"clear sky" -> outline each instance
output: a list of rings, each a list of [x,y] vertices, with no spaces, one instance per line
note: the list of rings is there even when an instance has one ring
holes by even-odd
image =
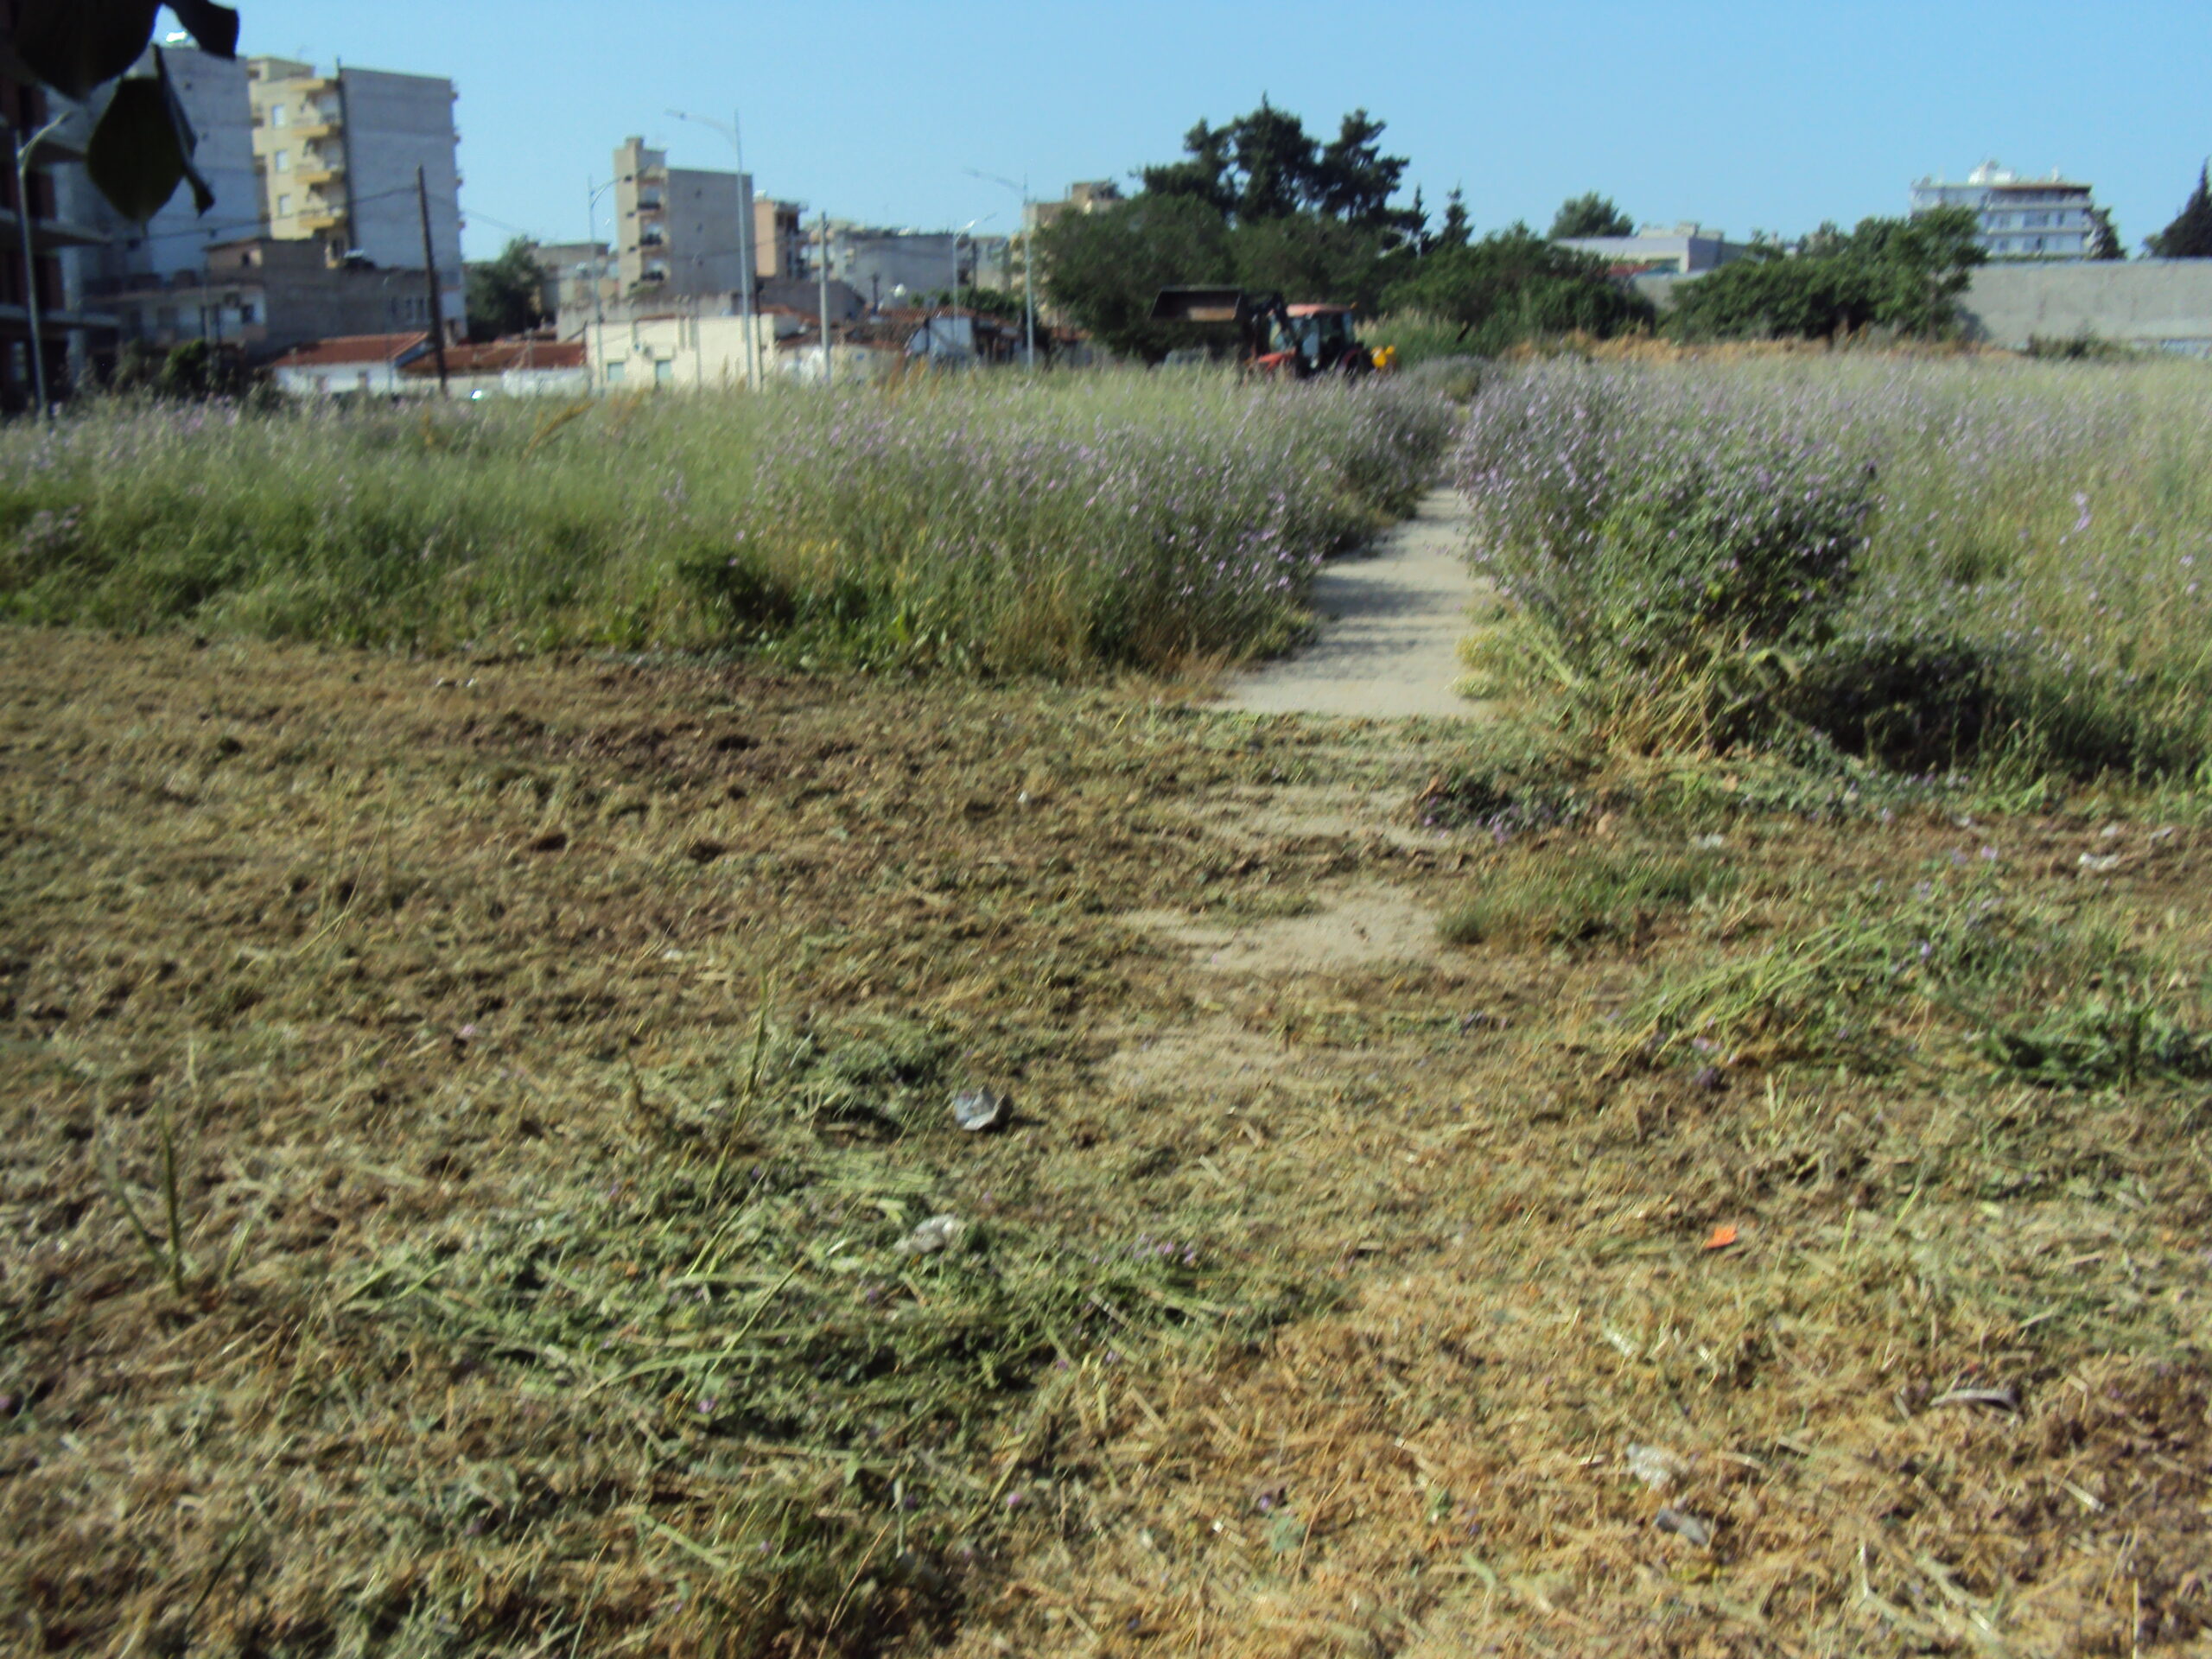
[[[1194,119],[1224,120],[1268,97],[1325,134],[1357,105],[1389,123],[1385,149],[1408,156],[1433,208],[1458,183],[1480,229],[1525,218],[1541,230],[1562,198],[1596,188],[1642,221],[1696,219],[1738,236],[1904,212],[1909,182],[1931,171],[1957,177],[1991,156],[2024,174],[2064,173],[2094,186],[2132,251],[2178,210],[2212,142],[2212,7],[2204,0],[2130,0],[2116,4],[1883,0],[1513,3],[1135,1],[1081,5],[971,0],[955,5],[820,0],[803,9],[672,0],[391,0],[337,8],[322,0],[240,0],[245,50],[448,76],[456,83],[470,256],[494,253],[513,229],[557,240],[585,234],[587,179],[605,180],[612,149],[631,132],[666,145],[677,166],[728,167],[728,143],[666,112],[741,113],[757,189],[846,218],[939,228],[981,218],[985,233],[1014,228],[1018,199],[968,169],[1028,179],[1039,197],[1173,156]]]

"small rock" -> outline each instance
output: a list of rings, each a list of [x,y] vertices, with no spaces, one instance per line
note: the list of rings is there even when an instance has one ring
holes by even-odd
[[[2087,872],[2099,874],[2107,873],[2117,868],[2123,861],[2120,855],[2094,855],[2084,852],[2078,856],[2077,862],[2079,868]]]
[[[928,1218],[916,1226],[910,1234],[891,1247],[894,1255],[907,1256],[941,1253],[956,1244],[965,1232],[966,1224],[955,1215],[941,1214]]]
[[[951,1103],[955,1120],[960,1128],[969,1133],[984,1133],[1001,1128],[1011,1121],[1011,1099],[1002,1092],[988,1089],[979,1089],[962,1092],[955,1096]]]
[[[1661,1529],[1675,1535],[1694,1548],[1702,1548],[1709,1547],[1714,1535],[1714,1528],[1711,1522],[1689,1511],[1668,1508],[1660,1510],[1654,1516],[1654,1525]]]
[[[1690,844],[1694,851],[1715,852],[1725,850],[1727,844],[1726,836],[1722,834],[1713,833],[1694,838]]]
[[[1630,1443],[1624,1449],[1625,1461],[1630,1472],[1655,1491],[1663,1491],[1689,1469],[1688,1462],[1681,1455],[1664,1447]]]

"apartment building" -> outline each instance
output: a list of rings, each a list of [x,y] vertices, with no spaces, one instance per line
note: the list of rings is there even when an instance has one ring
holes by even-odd
[[[2056,170],[2046,179],[2024,179],[1992,160],[1974,169],[1961,183],[1926,177],[1911,186],[1910,212],[1916,215],[1948,206],[1974,208],[1980,219],[1980,242],[1993,259],[2080,259],[2090,256],[2099,227],[2091,186],[2066,181]]]
[[[422,268],[423,239],[416,186],[418,168],[427,186],[432,253],[442,276],[448,274],[453,316],[463,315],[460,183],[453,83],[442,78],[339,67],[327,73],[305,62],[264,56],[246,62],[254,156],[270,234],[279,240],[309,240],[381,267]]]
[[[174,33],[161,46],[169,83],[198,140],[193,162],[214,194],[213,205],[202,214],[188,187],[180,187],[168,202],[143,226],[123,216],[88,189],[87,217],[107,233],[106,247],[86,262],[88,276],[97,284],[111,285],[124,280],[167,279],[199,270],[211,248],[262,232],[265,219],[254,150],[247,65],[200,51],[188,34]],[[105,88],[85,110],[85,133],[104,111],[111,89]],[[150,76],[156,69],[150,50],[130,73]]]
[[[28,200],[17,200],[16,168],[0,168],[0,410],[18,413],[37,406],[31,321],[33,296],[38,309],[37,335],[45,370],[44,402],[64,399],[75,378],[113,351],[114,319],[86,308],[82,261],[105,240],[105,232],[89,218],[92,189],[83,171],[85,119],[80,114],[34,150],[27,172]],[[0,67],[0,118],[18,135],[40,131],[52,115],[44,90],[30,80],[15,79]],[[0,0],[0,30],[13,26],[15,8],[12,0]],[[21,228],[27,214],[31,230],[31,257],[23,257]]]
[[[615,251],[619,281],[624,294],[694,295],[738,289],[743,280],[747,256],[754,255],[756,208],[750,175],[668,167],[665,150],[652,149],[633,135],[613,152],[617,221]]]

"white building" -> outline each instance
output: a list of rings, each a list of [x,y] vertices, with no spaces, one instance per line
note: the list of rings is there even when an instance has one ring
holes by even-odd
[[[1969,207],[1979,215],[1981,244],[1993,258],[2075,259],[2088,257],[2094,248],[2099,225],[2090,186],[2065,181],[2056,170],[2046,179],[2025,179],[2003,168],[1993,159],[1973,170],[1962,184],[1924,177],[1911,187],[1910,210],[1915,216],[1945,207]]]
[[[340,67],[327,74],[305,63],[264,56],[246,63],[254,128],[251,143],[271,235],[279,239],[321,240],[343,257],[357,257],[382,268],[422,268],[424,252],[416,172],[423,175],[430,215],[430,241],[448,319],[465,315],[454,88],[442,78]]]
[[[1747,246],[1729,242],[1723,232],[1710,230],[1694,222],[1670,226],[1644,226],[1633,236],[1560,238],[1559,245],[1595,255],[1628,274],[1687,276],[1700,273],[1744,257],[1751,251]]]

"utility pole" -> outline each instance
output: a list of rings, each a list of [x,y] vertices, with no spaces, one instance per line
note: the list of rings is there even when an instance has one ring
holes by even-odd
[[[830,300],[830,221],[825,207],[821,217],[821,251],[819,281],[820,327],[823,359],[825,389],[834,385],[834,360],[831,346]]]
[[[425,168],[418,165],[417,173],[418,200],[428,286],[429,318],[441,399],[449,397],[448,362],[443,335],[441,293],[431,232]]]

